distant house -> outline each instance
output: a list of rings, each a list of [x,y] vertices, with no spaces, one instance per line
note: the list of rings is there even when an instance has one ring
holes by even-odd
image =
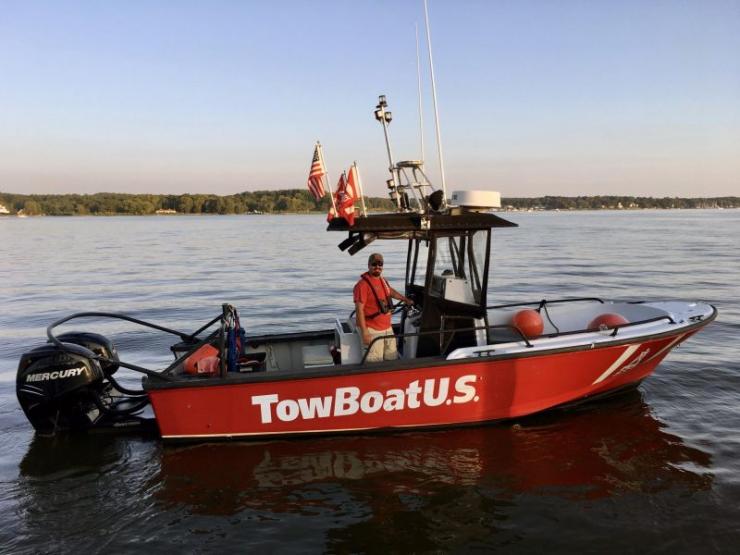
[[[4,206],[5,205],[0,204],[0,215],[6,215],[10,214],[9,210]]]

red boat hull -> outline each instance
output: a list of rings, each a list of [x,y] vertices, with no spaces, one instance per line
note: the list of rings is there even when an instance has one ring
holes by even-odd
[[[149,394],[162,437],[173,439],[258,436],[356,431],[395,428],[438,427],[516,418],[636,384],[649,375],[672,348],[696,332],[692,330],[642,342],[477,361],[467,359],[422,367],[372,369],[338,374],[266,381],[208,382],[150,389]]]

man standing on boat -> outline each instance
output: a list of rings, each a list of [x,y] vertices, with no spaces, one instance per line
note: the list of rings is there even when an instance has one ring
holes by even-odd
[[[411,300],[394,290],[382,276],[384,260],[382,255],[378,253],[372,253],[368,260],[368,271],[363,274],[355,286],[353,294],[356,310],[356,322],[363,344],[366,348],[372,343],[374,338],[381,336],[391,336],[386,339],[374,342],[367,356],[366,361],[371,362],[386,360],[393,360],[398,358],[396,343],[391,324],[391,311],[392,299],[400,300],[408,305],[414,304]]]

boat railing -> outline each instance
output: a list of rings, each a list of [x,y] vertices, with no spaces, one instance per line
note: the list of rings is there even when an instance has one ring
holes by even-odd
[[[223,335],[223,326],[203,338],[198,338],[198,335],[216,323],[223,320],[223,315],[217,316],[194,332],[190,333],[176,330],[119,313],[95,312],[83,312],[70,315],[54,322],[47,327],[47,336],[49,341],[61,349],[65,350],[65,344],[54,335],[55,328],[74,319],[87,318],[105,318],[122,320],[177,336],[189,347],[183,355],[176,357],[175,361],[163,370],[159,371],[149,369],[120,360],[116,360],[97,354],[93,354],[96,360],[118,365],[151,377],[167,381],[175,380],[170,374],[175,367],[205,344],[211,341],[219,335]]]
[[[671,324],[676,324],[675,320],[669,315],[662,315],[643,320],[635,321],[617,325],[611,326],[607,329],[611,330],[608,336],[616,337],[619,330],[660,321],[666,320]],[[582,329],[544,334],[538,337],[549,338],[580,334],[584,333],[606,331],[604,330],[584,328]]]
[[[514,303],[490,306],[485,307],[488,310],[525,306],[537,306],[542,309],[548,305],[555,304],[590,301],[605,304],[605,301],[600,298],[594,297],[582,297],[580,298],[557,299],[551,300],[543,299],[539,301]]]
[[[567,335],[579,334],[595,330],[582,329],[567,331],[561,331],[551,318],[547,306],[554,304],[562,304],[566,303],[590,301],[605,304],[605,301],[596,297],[580,297],[582,298],[559,299],[552,300],[542,299],[541,301],[531,302],[515,303],[491,306],[487,307],[487,310],[491,310],[524,306],[537,306],[536,310],[539,312],[544,311],[546,317],[548,321],[555,329],[555,333],[545,334],[539,337],[553,337]],[[645,324],[666,319],[672,324],[676,323],[670,315],[663,315],[647,319],[613,326],[612,337],[616,336],[619,329],[626,327]]]
[[[391,334],[374,338],[368,346],[360,362],[361,365],[365,364],[368,355],[372,347],[377,341],[387,339],[391,337],[402,340],[406,338],[433,335],[440,335],[440,352],[444,353],[452,342],[456,333],[463,332],[489,331],[498,329],[510,331],[519,336],[528,348],[534,347],[529,339],[542,339],[598,332],[606,330],[582,329],[541,335],[534,338],[527,338],[519,329],[512,325],[502,324],[503,325],[480,326],[452,329],[431,330],[422,332]],[[609,337],[616,337],[620,329],[638,326],[660,321],[666,320],[671,324],[676,324],[675,320],[669,315],[664,315],[642,320],[620,324],[609,328]],[[445,333],[451,335],[442,346],[442,337]],[[493,349],[480,352],[491,353]],[[524,305],[533,303],[521,303]]]
[[[96,360],[112,363],[163,381],[171,381],[175,379],[171,374],[178,365],[202,346],[218,337],[220,352],[224,352],[224,316],[219,315],[194,332],[190,333],[172,329],[118,313],[94,312],[84,312],[70,315],[54,322],[47,327],[47,335],[50,341],[62,349],[66,346],[54,334],[54,329],[60,325],[75,319],[93,317],[119,319],[178,336],[188,347],[181,356],[176,356],[174,361],[164,370],[156,371],[120,360],[114,360],[102,355],[94,354]],[[464,318],[453,316],[445,316],[442,329],[380,336],[372,339],[359,364],[365,364],[368,355],[375,342],[393,337],[397,340],[425,336],[439,336],[440,353],[445,353],[452,343],[458,333],[486,331],[488,342],[492,330],[506,330],[511,332],[529,348],[534,346],[529,339],[551,338],[593,332],[598,330],[584,329],[540,335],[536,338],[528,338],[516,327],[509,324],[487,325],[445,329],[444,321]],[[609,328],[611,337],[615,337],[620,329],[666,320],[672,324],[677,323],[669,314],[643,320],[617,325]],[[517,303],[488,307],[489,309],[539,305],[546,309],[546,304],[583,301],[605,302],[597,298],[581,298],[550,301],[543,300],[538,303]],[[222,325],[202,339],[198,335],[220,320]],[[444,334],[449,334],[448,338],[443,342]]]

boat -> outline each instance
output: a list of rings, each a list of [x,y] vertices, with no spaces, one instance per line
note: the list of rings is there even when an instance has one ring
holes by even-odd
[[[387,132],[387,100],[381,95],[375,116],[384,126],[392,176],[387,185],[396,210],[388,213],[360,213],[353,219],[335,216],[326,229],[346,235],[337,247],[352,256],[378,241],[403,241],[407,245],[404,292],[414,305],[397,305],[393,333],[400,355],[396,360],[368,362],[353,313],[340,315],[324,329],[268,335],[242,328],[236,308],[228,305],[195,332],[184,332],[116,313],[82,312],[60,319],[47,328],[48,343],[22,354],[17,373],[17,395],[21,406],[37,433],[45,435],[78,431],[154,428],[164,441],[198,441],[443,428],[512,420],[634,389],[655,370],[669,352],[718,317],[716,308],[708,303],[673,300],[612,301],[599,298],[537,299],[514,304],[488,304],[492,231],[517,226],[493,211],[500,206],[500,194],[490,191],[458,191],[450,196],[430,184],[421,161],[393,162]],[[172,363],[163,369],[145,368],[122,360],[112,340],[91,331],[56,333],[59,325],[90,318],[114,318],[174,336]],[[121,367],[143,374],[140,390],[124,387],[114,374]]]

